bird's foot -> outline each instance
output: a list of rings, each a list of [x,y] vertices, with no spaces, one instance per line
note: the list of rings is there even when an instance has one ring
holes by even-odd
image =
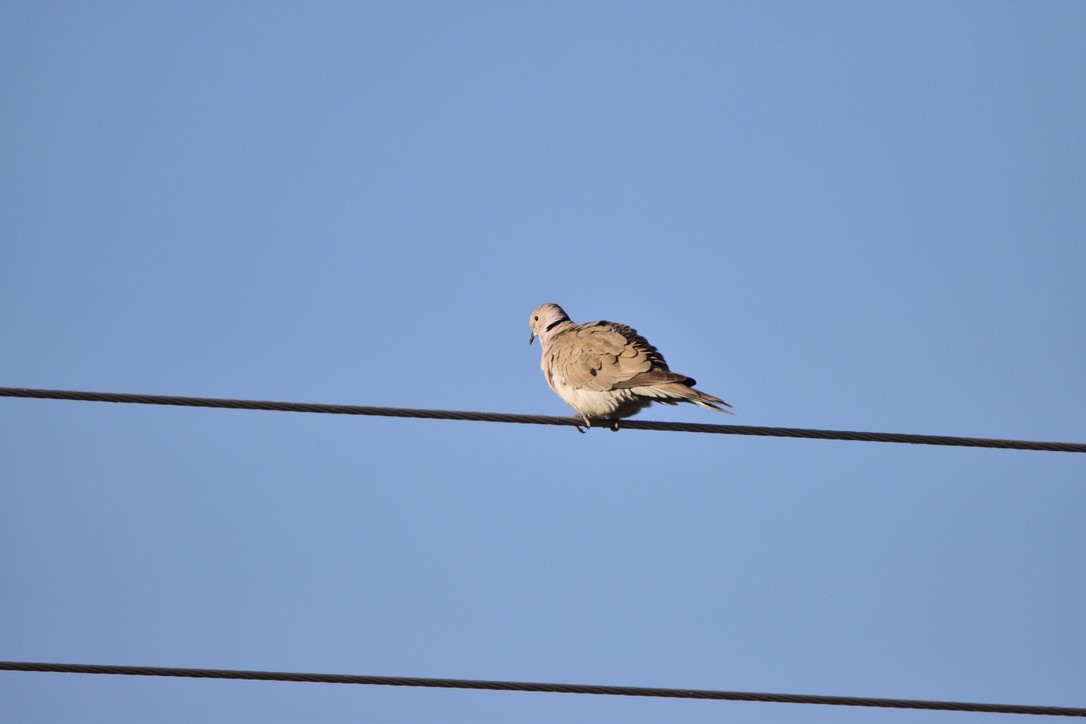
[[[574,416],[574,420],[583,421],[583,428],[579,421],[576,426],[579,432],[584,433],[589,429],[592,428],[592,419],[586,414],[582,413],[578,416]],[[619,431],[619,419],[603,419],[596,421],[606,423],[610,431]]]

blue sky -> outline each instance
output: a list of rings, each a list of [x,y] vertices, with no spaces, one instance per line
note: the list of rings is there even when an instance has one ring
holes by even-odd
[[[547,388],[528,340],[527,314],[542,301],[560,302],[577,322],[608,318],[635,326],[701,388],[734,404],[738,423],[1084,442],[1086,294],[1086,6],[1081,3],[540,3],[6,2],[0,5],[0,340],[0,385],[568,415],[572,411]],[[1086,706],[1085,460],[1064,454],[572,429],[0,399],[0,659],[546,681]],[[504,693],[4,673],[0,679],[2,721],[994,722],[999,716]],[[729,422],[713,412],[687,406],[646,410],[643,419]]]

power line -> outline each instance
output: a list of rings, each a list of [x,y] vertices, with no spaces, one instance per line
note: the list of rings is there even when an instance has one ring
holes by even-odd
[[[577,427],[583,425],[581,418],[499,413],[267,401],[138,394],[0,387],[0,397],[8,397],[235,409],[430,419],[456,420]],[[818,439],[1044,451],[1086,453],[1086,444],[892,433],[863,432],[793,428],[668,422],[636,420],[621,420],[621,429]]]
[[[457,689],[632,696],[667,698],[808,704],[1017,714],[1086,717],[1086,708],[1039,706],[834,696],[784,694],[688,689],[474,680],[259,671],[48,663],[0,661],[0,670],[39,672],[247,680],[419,687]]]

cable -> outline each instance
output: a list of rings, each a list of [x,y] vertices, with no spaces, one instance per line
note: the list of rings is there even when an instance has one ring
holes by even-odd
[[[460,689],[611,695],[710,700],[720,700],[937,710],[1086,717],[1086,708],[1017,705],[833,696],[782,694],[686,689],[472,680],[257,671],[45,663],[0,661],[0,670],[42,672],[248,680],[420,687]]]
[[[537,415],[322,404],[136,394],[0,387],[0,397],[30,398],[236,409],[432,419],[457,420],[579,427],[584,424],[580,417],[560,417]],[[634,420],[622,420],[619,426],[623,429],[858,441],[1064,452],[1086,453],[1086,444],[890,433],[862,432],[793,428],[687,423]]]

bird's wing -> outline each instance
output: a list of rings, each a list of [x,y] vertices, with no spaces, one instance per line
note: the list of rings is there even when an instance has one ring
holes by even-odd
[[[657,349],[630,327],[616,323],[602,321],[573,326],[553,338],[548,349],[550,371],[570,386],[596,391],[618,390],[660,383],[677,382],[686,384],[689,378],[670,371],[664,359]]]

